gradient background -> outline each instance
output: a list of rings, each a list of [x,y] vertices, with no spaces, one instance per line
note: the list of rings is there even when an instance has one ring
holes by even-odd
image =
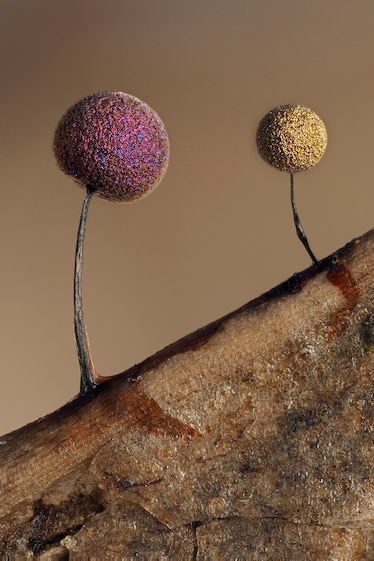
[[[50,143],[58,120],[69,106],[83,96],[102,90],[120,90],[134,95],[150,104],[162,117],[170,136],[172,155],[166,178],[149,198],[127,206],[94,199],[89,215],[84,270],[85,316],[97,369],[104,375],[119,373],[184,335],[242,305],[310,264],[307,254],[296,237],[290,208],[288,176],[267,166],[256,153],[254,137],[259,119],[277,104],[298,103],[309,106],[323,118],[329,131],[329,145],[325,156],[317,167],[296,177],[296,193],[300,215],[313,251],[321,258],[373,227],[374,32],[374,1],[318,0],[311,2],[296,0],[0,0],[1,84],[0,97],[1,227],[1,350],[0,435],[60,407],[79,390],[79,373],[72,326],[72,287],[74,247],[83,194],[55,165]]]

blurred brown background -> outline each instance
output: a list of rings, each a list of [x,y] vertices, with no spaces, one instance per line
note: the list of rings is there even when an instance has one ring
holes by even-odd
[[[86,320],[96,365],[103,375],[120,372],[182,336],[236,308],[311,264],[295,233],[290,209],[288,176],[268,167],[256,153],[254,138],[258,122],[268,110],[282,103],[298,103],[309,106],[323,118],[329,131],[329,148],[319,166],[295,177],[298,208],[313,251],[321,258],[373,227],[374,36],[373,31],[374,3],[370,0],[316,0],[312,2],[268,0],[0,0],[1,83],[0,103],[1,149],[1,359],[0,433],[5,433],[61,406],[77,392],[80,380],[72,326],[73,253],[83,193],[56,168],[51,148],[54,129],[63,112],[78,99],[96,91],[115,90],[131,93],[150,104],[162,117],[170,136],[172,155],[166,178],[151,196],[133,205],[118,205],[95,198],[90,211],[85,253],[84,294]]]

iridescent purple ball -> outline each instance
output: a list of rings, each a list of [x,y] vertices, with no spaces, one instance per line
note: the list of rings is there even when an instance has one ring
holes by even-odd
[[[82,186],[91,188],[101,197],[112,201],[131,202],[144,196],[156,187],[163,177],[167,169],[169,156],[169,141],[165,126],[155,111],[142,101],[128,94],[120,92],[106,92],[91,95],[79,101],[68,109],[57,125],[53,145],[54,153],[59,166],[63,172],[72,177]]]

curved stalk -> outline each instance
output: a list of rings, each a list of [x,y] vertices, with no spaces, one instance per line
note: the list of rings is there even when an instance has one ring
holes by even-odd
[[[82,278],[83,254],[85,234],[88,210],[94,191],[94,190],[88,187],[86,191],[81,213],[77,237],[75,257],[74,280],[74,325],[77,350],[81,373],[80,388],[80,393],[83,394],[88,392],[95,388],[98,384],[97,375],[92,358],[86,328],[84,321],[82,298]]]
[[[294,175],[291,171],[290,175],[291,185],[291,202],[293,213],[294,222],[298,238],[299,238],[314,263],[318,261],[311,249],[309,245],[307,237],[303,229],[297,210],[295,201],[294,190]]]

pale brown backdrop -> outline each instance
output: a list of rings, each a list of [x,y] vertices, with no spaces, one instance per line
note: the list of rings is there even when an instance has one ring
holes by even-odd
[[[318,0],[311,2],[296,0],[0,0],[1,83],[0,98],[1,217],[1,350],[0,435],[57,408],[78,392],[79,376],[72,326],[72,281],[75,238],[83,192],[57,170],[50,145],[56,123],[68,106],[89,93],[106,90],[126,91],[144,100],[158,112],[167,126],[173,151],[165,180],[149,198],[131,205],[119,205],[96,199],[91,208],[87,233],[84,278],[85,313],[96,365],[103,375],[120,372],[178,338],[236,308],[309,265],[309,259],[295,235],[290,209],[287,176],[269,168],[257,155],[254,140],[258,120],[270,109],[285,102],[308,105],[324,119],[329,131],[329,149],[318,167],[296,177],[297,201],[314,252],[321,258],[374,226],[373,176],[374,126],[374,1]]]

